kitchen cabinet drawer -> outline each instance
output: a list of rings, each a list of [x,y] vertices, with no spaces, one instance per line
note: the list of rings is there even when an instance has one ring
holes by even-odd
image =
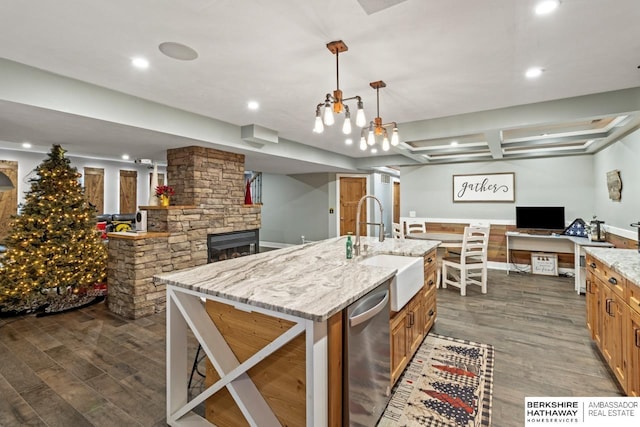
[[[626,293],[627,287],[626,280],[623,276],[616,272],[610,267],[592,257],[588,256],[587,258],[587,269],[598,277],[609,286],[614,293],[622,298],[626,301]]]
[[[628,303],[631,309],[640,315],[640,286],[636,285],[632,283],[627,283]]]

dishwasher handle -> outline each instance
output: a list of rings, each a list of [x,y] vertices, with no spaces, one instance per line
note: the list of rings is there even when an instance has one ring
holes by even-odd
[[[375,316],[383,310],[387,305],[389,298],[389,291],[385,289],[384,293],[384,297],[376,304],[374,306],[359,314],[350,316],[349,321],[349,326],[354,327],[365,322],[369,320]],[[358,305],[354,310],[354,312],[358,312],[360,308],[369,304],[371,300],[379,296],[380,292],[367,298]]]

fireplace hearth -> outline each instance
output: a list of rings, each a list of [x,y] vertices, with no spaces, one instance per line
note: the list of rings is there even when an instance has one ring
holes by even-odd
[[[216,262],[248,255],[259,253],[259,229],[253,230],[231,232],[212,234],[207,235],[208,263]]]

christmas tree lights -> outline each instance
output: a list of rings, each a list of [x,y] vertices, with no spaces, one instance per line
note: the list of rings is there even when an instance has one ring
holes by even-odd
[[[77,169],[70,166],[70,162],[64,155],[65,151],[58,145],[54,145],[46,160],[36,168],[38,177],[31,180],[31,188],[25,195],[25,201],[21,208],[20,215],[12,217],[10,227],[12,231],[3,243],[8,248],[0,263],[0,312],[23,312],[36,311],[69,293],[77,293],[81,290],[90,288],[96,283],[105,279],[107,252],[99,233],[96,229],[95,211],[86,200],[83,189],[78,181],[79,175]]]

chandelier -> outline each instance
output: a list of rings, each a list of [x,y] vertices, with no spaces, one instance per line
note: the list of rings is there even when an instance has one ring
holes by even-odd
[[[380,116],[379,103],[379,89],[387,86],[383,81],[370,82],[370,86],[376,90],[377,106],[377,116],[370,122],[369,127],[361,129],[360,149],[364,151],[370,146],[375,145],[377,136],[382,136],[382,147],[383,151],[387,151],[390,149],[390,145],[397,146],[399,142],[398,128],[396,122],[392,122],[383,124]],[[391,127],[392,129],[391,142],[389,139],[387,129]],[[365,139],[365,134],[368,128],[368,136]]]
[[[366,123],[363,107],[363,103],[359,95],[347,98],[343,98],[343,94],[339,86],[339,53],[347,51],[349,47],[341,40],[329,42],[326,46],[336,56],[336,89],[333,94],[327,93],[324,102],[317,104],[316,111],[315,125],[313,129],[314,133],[323,133],[325,125],[330,126],[335,123],[334,115],[344,112],[345,116],[342,128],[343,134],[350,134],[352,130],[349,107],[343,102],[351,100],[357,100],[356,126],[362,128]]]

